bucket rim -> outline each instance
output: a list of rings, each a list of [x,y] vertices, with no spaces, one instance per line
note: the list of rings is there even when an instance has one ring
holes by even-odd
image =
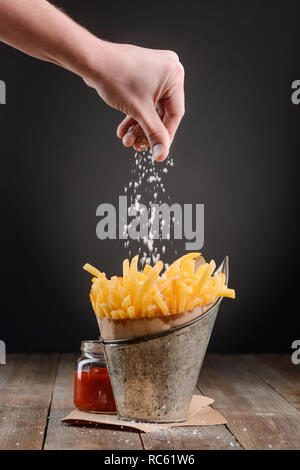
[[[168,335],[175,331],[180,330],[200,321],[203,320],[216,311],[219,307],[223,297],[219,297],[215,303],[203,314],[181,325],[176,326],[170,329],[138,337],[128,338],[112,339],[103,339],[100,335],[99,340],[103,345],[115,344],[121,344],[136,343]],[[222,262],[215,272],[215,273],[222,272],[226,275],[226,281],[228,284],[229,266],[229,259],[226,255]]]

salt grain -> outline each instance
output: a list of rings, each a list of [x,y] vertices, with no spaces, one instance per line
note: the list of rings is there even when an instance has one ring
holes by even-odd
[[[161,255],[166,253],[166,246],[162,244],[161,235],[165,222],[162,218],[160,213],[159,223],[155,222],[156,216],[156,209],[155,205],[159,206],[166,202],[164,180],[165,176],[168,172],[168,167],[173,165],[173,159],[169,157],[164,164],[158,164],[153,161],[151,154],[146,152],[136,153],[130,175],[130,181],[124,187],[124,191],[127,195],[129,201],[130,209],[129,216],[132,216],[131,208],[137,216],[141,215],[146,206],[147,215],[147,236],[142,237],[142,239],[130,240],[128,231],[132,226],[133,220],[129,222],[128,226],[124,226],[123,236],[125,239],[123,247],[127,250],[127,257],[130,258],[132,252],[141,254],[140,259],[140,264],[142,268],[146,264],[154,264],[160,259]],[[173,243],[171,240],[167,245],[171,250]],[[141,243],[145,247],[142,254]],[[174,258],[174,253],[169,254]],[[141,245],[136,248],[136,244]],[[170,239],[169,233],[167,238]]]

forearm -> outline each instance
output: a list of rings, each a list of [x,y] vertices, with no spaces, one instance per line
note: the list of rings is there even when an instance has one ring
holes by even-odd
[[[79,25],[58,9],[45,0],[0,0],[0,40],[30,55],[43,60],[55,63],[83,77],[89,76],[93,71],[95,58],[93,55],[93,50],[97,51],[97,58],[99,55],[100,44],[105,50],[105,42],[99,39],[94,36],[84,28]]]
[[[175,52],[147,49],[124,44],[115,44],[101,40],[82,27],[46,0],[0,0],[0,40],[34,57],[57,64],[79,75],[89,86],[93,87],[107,104],[124,113],[126,117],[118,128],[117,135],[122,138],[125,146],[132,146],[137,150],[142,150],[150,143],[154,158],[161,161],[167,157],[169,148],[184,112],[184,70]],[[129,128],[134,130],[128,133]]]

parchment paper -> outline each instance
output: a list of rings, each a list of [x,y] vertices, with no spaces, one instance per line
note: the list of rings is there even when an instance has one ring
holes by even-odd
[[[98,316],[96,316],[102,339],[109,340],[134,338],[165,331],[184,324],[202,315],[211,308],[214,302],[211,303],[204,306],[199,306],[190,311],[188,311],[181,313],[156,317],[128,319],[122,319],[116,320]],[[204,257],[200,256],[195,261],[195,272],[201,264],[205,263]]]
[[[62,422],[70,424],[85,425],[93,423],[115,425],[124,428],[133,428],[148,433],[154,432],[164,428],[189,426],[210,425],[215,425],[226,424],[225,418],[217,411],[210,406],[214,401],[213,399],[200,395],[193,395],[188,413],[188,417],[187,421],[179,423],[144,423],[133,421],[129,421],[119,420],[116,415],[106,414],[98,414],[83,412],[76,409],[72,411],[69,415],[62,419]]]

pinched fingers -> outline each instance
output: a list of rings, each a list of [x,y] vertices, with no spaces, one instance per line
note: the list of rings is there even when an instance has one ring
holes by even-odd
[[[185,112],[184,82],[184,73],[182,68],[182,72],[176,87],[172,93],[166,98],[162,100],[164,108],[164,113],[163,122],[169,133],[171,142],[173,141],[176,132],[180,123]]]
[[[117,136],[122,139],[123,145],[127,147],[133,147],[137,151],[141,151],[146,149],[149,145],[148,141],[141,126],[137,122],[133,117],[127,116],[121,123],[118,127],[117,132]]]
[[[123,138],[126,133],[128,129],[128,128],[137,123],[137,122],[134,118],[130,116],[126,116],[123,120],[119,125],[117,129],[117,135],[120,139],[124,139]]]

